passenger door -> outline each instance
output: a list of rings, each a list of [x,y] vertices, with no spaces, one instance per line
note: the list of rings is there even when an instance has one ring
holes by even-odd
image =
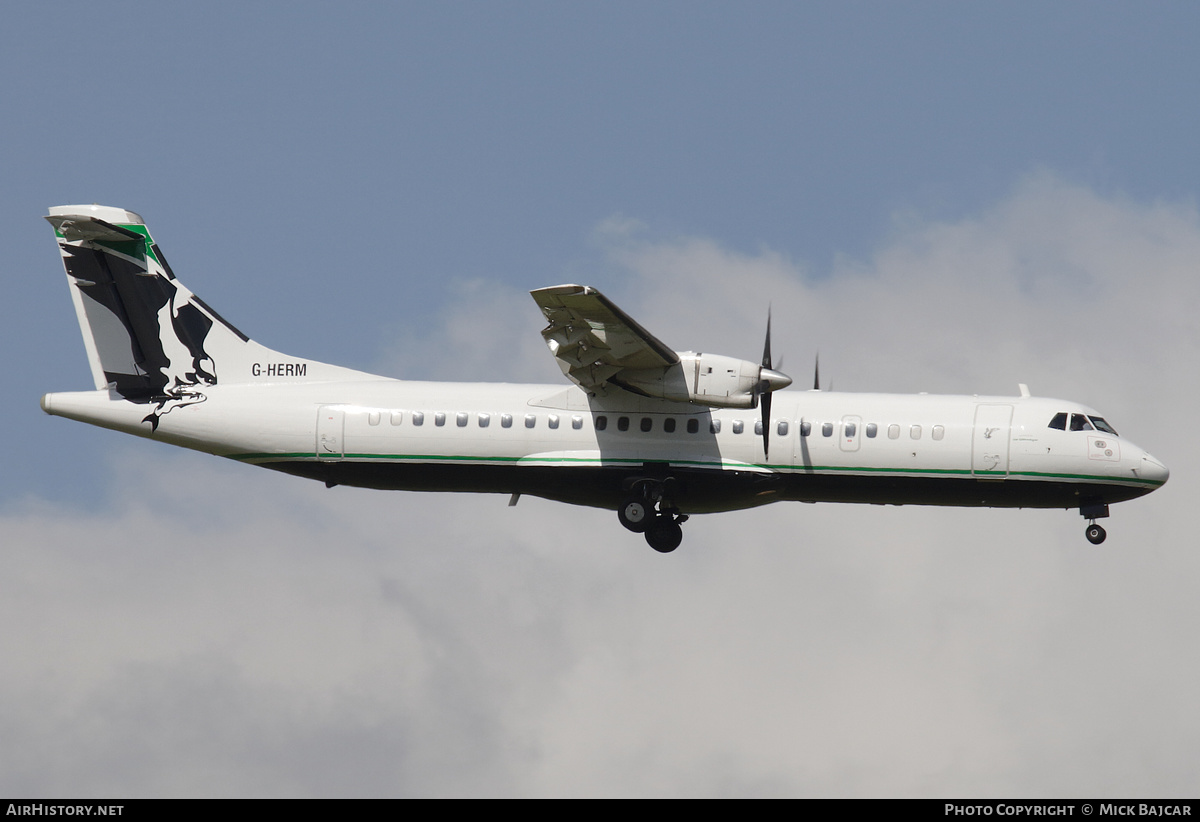
[[[972,475],[1001,479],[1007,478],[1009,468],[1009,447],[1013,406],[1006,404],[979,404],[976,408],[973,437],[972,460]]]

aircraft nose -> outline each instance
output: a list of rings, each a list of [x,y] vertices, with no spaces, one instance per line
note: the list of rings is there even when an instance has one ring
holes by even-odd
[[[1143,479],[1152,481],[1160,485],[1165,484],[1169,477],[1170,473],[1168,468],[1160,461],[1145,451],[1142,456],[1141,465],[1137,472]]]

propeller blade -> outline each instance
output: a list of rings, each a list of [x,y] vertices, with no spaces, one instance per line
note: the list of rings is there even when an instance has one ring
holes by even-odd
[[[819,352],[818,350],[815,360],[813,389],[818,391],[820,390],[819,375]]]
[[[769,443],[770,421],[772,391],[768,388],[762,395],[762,432],[764,448],[764,458],[769,459]]]
[[[763,368],[772,369],[771,344],[771,311],[769,305],[768,314],[768,318],[762,363],[761,364]]]
[[[771,312],[769,306],[768,313],[768,318],[762,362],[760,370],[760,379],[755,388],[756,398],[761,398],[761,409],[762,413],[761,424],[764,448],[764,458],[769,457],[769,436],[771,417],[771,404],[772,392],[788,386],[792,381],[790,377],[773,369],[771,349]]]

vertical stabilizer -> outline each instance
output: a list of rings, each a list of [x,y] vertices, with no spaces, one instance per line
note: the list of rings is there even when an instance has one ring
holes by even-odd
[[[97,389],[108,387],[127,400],[139,401],[184,393],[190,388],[218,382],[213,355],[207,350],[223,336],[244,343],[247,338],[213,312],[177,281],[139,215],[121,209],[95,205],[55,207],[47,218],[55,228],[68,277],[74,286],[71,290]]]
[[[152,407],[145,421],[157,428],[159,418],[172,409],[205,401],[205,388],[222,383],[288,382],[367,378],[371,375],[283,355],[252,342],[177,280],[138,213],[96,204],[52,207],[46,219],[54,226],[97,389],[108,389],[115,397]]]

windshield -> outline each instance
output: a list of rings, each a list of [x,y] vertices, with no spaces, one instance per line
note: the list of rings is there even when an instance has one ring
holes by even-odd
[[[1077,413],[1060,412],[1054,415],[1048,425],[1050,429],[1077,431],[1090,431],[1097,430],[1113,436],[1119,436],[1116,430],[1102,417]]]

